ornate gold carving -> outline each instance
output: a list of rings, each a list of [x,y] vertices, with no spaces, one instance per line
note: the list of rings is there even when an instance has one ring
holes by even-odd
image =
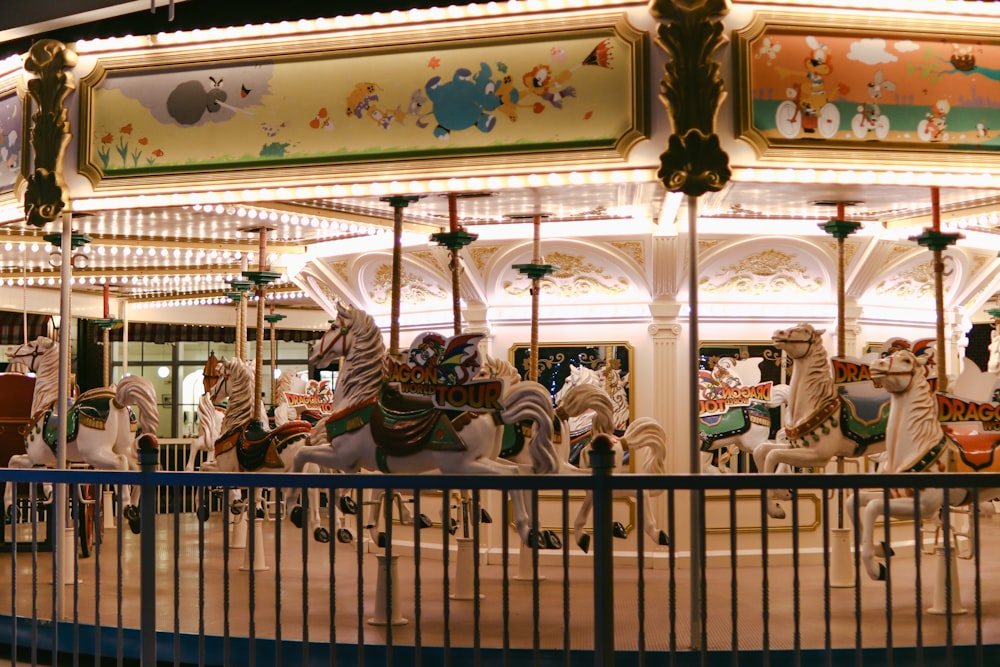
[[[432,284],[413,274],[403,271],[401,275],[401,286],[400,297],[401,301],[409,303],[423,303],[429,300],[444,300],[450,297],[440,286]],[[389,264],[383,264],[377,269],[372,289],[369,294],[373,302],[383,305],[389,303],[391,297],[392,269]]]
[[[611,242],[611,245],[630,257],[640,266],[644,266],[644,248],[641,242],[633,241],[623,241],[621,242]]]
[[[879,283],[875,290],[876,294],[880,296],[890,296],[902,299],[923,299],[935,297],[933,261],[927,261],[914,266],[910,270],[898,273],[891,277],[886,279]],[[949,272],[946,265],[945,275],[953,274],[953,271]],[[946,256],[944,260],[945,264],[949,263],[950,258]],[[948,291],[948,285],[944,284],[944,290]]]
[[[470,254],[477,269],[482,272],[484,268],[490,259],[497,251],[499,247],[493,246],[472,246],[467,249],[468,253]]]
[[[338,275],[343,280],[345,284],[351,284],[350,277],[348,271],[348,263],[345,261],[338,261],[330,263],[330,269]]]
[[[62,71],[77,64],[77,54],[57,40],[43,39],[31,46],[24,68],[35,76],[27,81],[27,91],[38,107],[32,117],[31,141],[34,157],[34,171],[28,175],[25,196],[25,214],[27,223],[40,227],[58,218],[70,205],[68,188],[63,177],[63,163],[65,152],[72,138],[67,111],[62,104],[75,87],[72,74]]]
[[[844,240],[844,256],[845,266],[849,266],[853,257],[859,248],[859,243]],[[831,239],[826,242],[826,244],[835,258],[838,251],[838,243],[836,239]]]
[[[649,7],[652,16],[661,21],[657,30],[657,43],[671,58],[664,68],[664,77],[661,82],[661,99],[667,108],[674,132],[669,138],[667,151],[661,155],[661,166],[657,174],[668,190],[679,191],[691,196],[699,196],[709,191],[719,191],[731,177],[727,155],[722,149],[715,127],[718,110],[725,95],[719,64],[711,59],[716,50],[728,41],[724,35],[721,20],[729,10],[727,0],[651,0]]]
[[[438,262],[438,258],[434,252],[428,250],[426,251],[413,252],[413,256],[425,262],[438,270],[443,272],[444,270],[440,263]]]
[[[608,294],[618,294],[626,292],[631,284],[624,276],[615,278],[606,274],[602,268],[585,261],[583,257],[556,252],[547,256],[545,261],[557,267],[556,271],[538,281],[543,294],[553,295],[568,298],[596,292]],[[523,296],[530,294],[531,280],[504,281],[504,292],[514,296]]]
[[[822,278],[810,276],[806,267],[796,262],[794,256],[777,250],[767,250],[749,256],[735,264],[723,267],[714,278],[702,278],[699,282],[701,289],[710,292],[733,292],[755,295],[777,293],[785,291],[796,291],[804,293],[812,293],[818,291],[823,283]]]
[[[718,245],[722,241],[716,240],[698,239],[698,249],[699,255],[704,255],[708,251]]]

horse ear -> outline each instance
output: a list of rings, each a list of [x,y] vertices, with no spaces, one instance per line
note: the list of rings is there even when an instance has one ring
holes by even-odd
[[[817,329],[815,330],[814,331],[814,338],[818,338],[825,334],[826,330],[827,329]]]

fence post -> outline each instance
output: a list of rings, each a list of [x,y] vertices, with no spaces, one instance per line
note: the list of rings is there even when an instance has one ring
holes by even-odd
[[[599,434],[593,439],[589,456],[589,465],[593,472],[593,525],[594,547],[593,553],[594,573],[594,663],[596,667],[610,667],[614,665],[614,610],[613,587],[612,506],[613,494],[610,482],[615,463],[611,440],[606,434]]]
[[[140,631],[141,647],[140,662],[143,667],[153,667],[157,664],[156,657],[156,513],[157,497],[155,481],[152,474],[157,468],[159,461],[158,442],[154,434],[143,434],[138,441],[138,451],[141,476],[140,515],[141,519],[140,542]]]

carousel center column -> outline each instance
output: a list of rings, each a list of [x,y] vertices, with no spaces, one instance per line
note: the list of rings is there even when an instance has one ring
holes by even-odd
[[[676,267],[683,266],[683,250],[681,240],[676,236],[653,236],[654,293],[650,308],[652,322],[648,329],[652,341],[653,357],[652,416],[666,429],[668,442],[687,442],[689,438],[689,414],[685,383],[678,380],[686,375],[687,351],[680,348],[680,342],[683,329],[679,320],[682,304],[675,300],[677,289]],[[669,464],[671,472],[687,472],[689,467],[689,454],[686,448],[674,447]],[[657,521],[666,521],[666,516],[656,516]],[[665,511],[658,506],[657,511]]]

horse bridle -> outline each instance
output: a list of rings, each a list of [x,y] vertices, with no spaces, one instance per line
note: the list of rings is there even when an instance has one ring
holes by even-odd
[[[890,355],[888,358],[888,370],[879,374],[883,376],[899,376],[908,375],[910,376],[910,380],[905,389],[908,390],[912,384],[917,372],[917,365],[914,365],[909,371],[891,370],[894,362],[894,355]]]
[[[25,364],[30,371],[37,372],[37,369],[35,363],[43,353],[35,343],[31,345],[22,345],[18,347],[14,354],[10,358],[11,361],[16,360],[30,359],[30,362]],[[18,353],[24,348],[27,348],[31,350],[31,354],[22,354]]]
[[[327,351],[333,347],[339,340],[346,337],[350,330],[349,326],[342,323],[339,328],[339,330],[335,336],[330,340],[328,345],[321,346],[317,355],[318,356],[325,355]],[[348,348],[345,344],[345,354],[348,350]],[[335,327],[331,325],[331,329],[332,331]]]

